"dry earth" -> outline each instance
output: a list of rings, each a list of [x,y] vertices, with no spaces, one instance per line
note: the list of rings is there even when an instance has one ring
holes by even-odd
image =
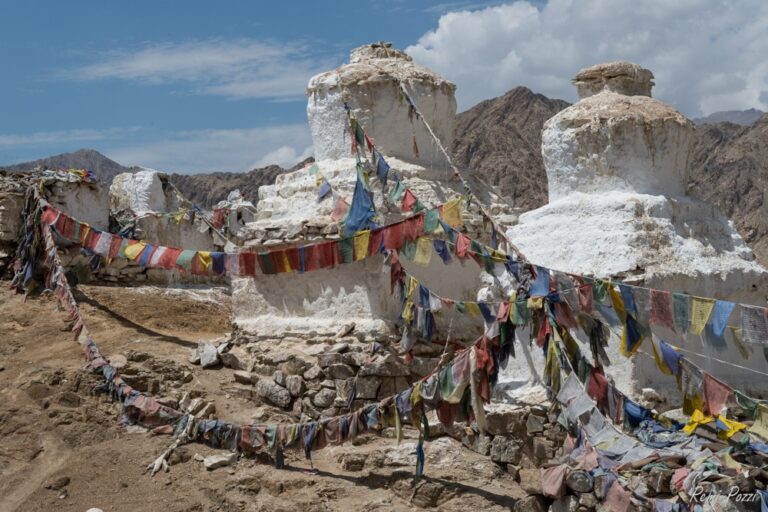
[[[207,472],[195,455],[207,456],[218,451],[199,444],[185,445],[173,455],[170,472],[150,477],[144,468],[171,443],[171,438],[120,425],[120,407],[93,390],[101,381],[84,367],[84,359],[69,331],[64,313],[57,311],[53,298],[31,298],[26,302],[8,290],[7,282],[0,282],[0,368],[0,511],[85,511],[94,506],[106,511],[130,511],[373,510],[409,510],[432,506],[444,510],[507,510],[525,494],[511,476],[487,458],[466,449],[449,437],[430,441],[427,446],[426,478],[413,486],[415,431],[405,431],[408,438],[399,447],[386,430],[382,437],[367,435],[357,439],[354,446],[331,447],[313,454],[317,475],[304,472],[310,466],[299,451],[286,454],[287,470],[277,471],[263,458],[241,458],[236,465]],[[215,402],[220,417],[243,422],[281,420],[285,413],[259,403],[233,384],[232,369],[203,370],[188,363],[189,351],[200,341],[221,338],[229,328],[229,298],[221,291],[194,293],[160,289],[82,286],[76,293],[91,333],[106,355],[126,355],[125,372],[135,387],[159,390],[159,396],[172,396],[182,390],[193,391]]]

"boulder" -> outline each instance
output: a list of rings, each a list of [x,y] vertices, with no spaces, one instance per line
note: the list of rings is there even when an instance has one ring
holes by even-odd
[[[290,375],[285,378],[285,385],[292,397],[299,397],[303,392],[305,388],[304,385],[304,380],[300,376],[296,375]]]
[[[212,344],[208,343],[203,343],[198,346],[198,351],[200,355],[200,363],[203,368],[208,368],[216,366],[219,362],[219,357],[220,355],[216,349]]]
[[[512,408],[502,406],[495,409],[491,410],[486,413],[486,429],[489,434],[499,436],[512,435],[523,439],[527,433],[526,421],[529,412],[524,409],[520,408]]]
[[[256,391],[259,396],[267,400],[278,407],[285,408],[289,406],[291,401],[291,396],[288,390],[268,379],[261,379],[256,384]]]
[[[253,376],[250,372],[244,371],[234,371],[233,375],[235,382],[243,384],[253,384],[254,380]]]
[[[569,472],[566,477],[566,486],[573,491],[577,493],[590,493],[594,488],[594,479],[589,472],[581,470],[575,470]]]
[[[340,465],[343,470],[356,472],[362,470],[365,464],[367,458],[367,454],[361,453],[352,452],[343,454],[340,459]]]
[[[378,377],[373,376],[369,377],[358,377],[356,386],[357,394],[357,398],[362,399],[374,399],[377,397],[377,393],[381,384],[381,379]]]
[[[328,388],[323,388],[314,396],[313,401],[314,405],[322,409],[326,408],[332,405],[337,395],[336,390]]]
[[[281,386],[286,387],[286,375],[280,370],[278,370],[273,373],[272,377],[275,383]]]
[[[530,495],[524,498],[523,498],[516,502],[513,508],[513,512],[545,512],[546,510],[543,496],[539,495]]]
[[[531,495],[541,495],[543,492],[541,478],[541,474],[539,469],[519,469],[519,483],[522,490]]]
[[[498,463],[512,464],[517,465],[520,461],[522,454],[521,448],[516,440],[510,437],[495,436],[491,444],[490,451],[491,460]]]
[[[207,470],[211,470],[222,467],[228,466],[235,463],[237,460],[237,453],[232,453],[221,455],[215,455],[209,456],[204,458],[203,462],[204,466]]]
[[[306,370],[303,375],[304,379],[309,380],[313,380],[323,378],[325,374],[322,369],[318,366],[313,366]]]
[[[355,370],[351,367],[345,364],[342,363],[338,364],[332,364],[325,368],[325,372],[328,377],[332,379],[347,379],[351,378],[355,376]]]
[[[534,414],[529,414],[526,421],[526,429],[529,436],[540,433],[544,432],[545,419],[541,417]]]
[[[332,365],[337,364],[343,364],[343,358],[341,354],[337,353],[325,353],[318,356],[318,364],[321,368],[325,368]]]

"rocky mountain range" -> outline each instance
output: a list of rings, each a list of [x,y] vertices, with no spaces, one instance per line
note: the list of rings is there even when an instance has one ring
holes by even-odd
[[[453,148],[454,159],[457,164],[481,173],[491,184],[499,186],[503,194],[513,199],[515,205],[527,211],[542,205],[547,201],[547,181],[540,152],[542,128],[545,120],[570,104],[563,101],[550,99],[519,86],[503,96],[483,102],[458,115]],[[761,116],[745,126],[729,122],[703,122],[695,127],[696,140],[688,186],[688,194],[714,204],[727,217],[733,220],[737,229],[763,264],[768,265],[768,114],[753,109],[738,117],[733,111],[729,118],[745,120],[756,113]]]
[[[81,149],[76,151],[57,155],[23,163],[0,166],[0,168],[12,171],[28,171],[38,167],[47,168],[66,168],[87,169],[95,173],[100,180],[106,183],[111,183],[114,177],[119,174],[126,172],[135,172],[142,169],[139,167],[126,167],[112,160],[100,153],[92,149]]]
[[[226,197],[233,189],[239,189],[242,195],[256,204],[258,197],[258,190],[260,186],[273,184],[278,175],[300,169],[315,159],[309,158],[288,169],[275,165],[253,169],[246,172],[217,172],[205,174],[179,174],[175,173],[170,175],[171,181],[187,199],[206,208],[211,208]]]
[[[522,210],[529,210],[545,204],[547,199],[547,182],[540,151],[542,126],[547,119],[570,104],[565,101],[547,98],[524,87],[518,87],[499,97],[484,101],[457,115],[454,142],[452,147],[453,157],[457,165],[474,171],[491,184],[495,185]],[[759,113],[757,120],[745,125],[728,122],[714,122],[715,114],[696,126],[696,142],[688,188],[689,194],[715,204],[724,215],[732,219],[741,234],[764,264],[768,264],[768,115],[753,109],[742,113],[717,113],[744,123]],[[256,203],[258,186],[274,183],[278,175],[303,167],[309,159],[288,170],[275,165],[244,172],[217,172],[205,174],[172,174],[171,179],[184,195],[197,204],[209,208],[226,197],[231,190],[238,188],[246,198]],[[103,180],[109,182],[120,172],[135,172],[139,167],[125,167],[93,150],[83,150],[7,167],[12,170],[27,170],[37,166],[89,168]]]
[[[744,126],[749,126],[753,124],[763,116],[764,112],[753,108],[748,110],[722,111],[713,113],[705,117],[693,119],[696,124],[712,124],[726,122]]]

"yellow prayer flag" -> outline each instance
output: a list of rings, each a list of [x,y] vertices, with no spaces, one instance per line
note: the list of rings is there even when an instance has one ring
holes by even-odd
[[[418,287],[419,281],[412,276],[408,275],[406,285],[406,299],[412,299]]]
[[[129,245],[125,248],[124,253],[127,258],[131,260],[136,260],[147,245],[143,242],[139,242],[134,244]]]
[[[179,224],[184,217],[187,211],[183,210],[178,211],[178,212],[171,214],[177,224]]]
[[[477,302],[465,302],[465,305],[467,313],[474,317],[478,317],[482,315],[482,313]]]
[[[443,221],[447,223],[450,226],[455,228],[460,226],[463,224],[462,217],[462,197],[457,197],[450,200],[443,205],[442,214]]]
[[[365,230],[356,232],[354,236],[354,260],[356,261],[362,259],[364,259],[367,255],[370,237],[370,230]]]
[[[688,423],[682,428],[684,432],[689,435],[693,434],[698,427],[714,421],[714,417],[710,416],[705,416],[701,410],[697,409],[696,408],[690,416]]]
[[[757,405],[756,417],[754,423],[748,430],[749,434],[754,434],[768,441],[768,405],[762,403]]]
[[[282,255],[283,265],[285,269],[285,272],[291,272],[295,269],[293,269],[289,258],[288,259],[287,251],[281,251]]]
[[[652,346],[653,354],[654,359],[658,368],[663,374],[668,375],[672,375],[672,371],[663,360],[657,348],[655,338],[651,337],[650,341]]]
[[[411,300],[407,300],[404,305],[402,315],[403,320],[406,324],[410,324],[413,320],[414,308],[414,304]]]
[[[690,332],[699,335],[702,333],[709,319],[711,313],[714,307],[715,301],[712,299],[708,299],[697,297],[693,297],[692,300],[690,324]]]
[[[626,317],[626,311],[624,305],[623,300],[620,294],[613,285],[612,283],[602,282],[607,289],[614,309],[617,314],[622,322],[624,322]]]
[[[747,428],[747,425],[738,421],[729,419],[724,416],[720,415],[718,419],[721,423],[727,427],[727,430],[722,430],[718,431],[718,437],[723,440],[727,440],[731,438],[736,433]]]
[[[543,305],[543,301],[544,297],[531,297],[527,299],[528,308],[532,310],[535,310],[542,309]]]
[[[212,259],[210,251],[198,251],[197,254],[198,258],[203,270],[208,270],[212,263]]]
[[[432,241],[428,238],[424,237],[420,237],[417,241],[417,245],[415,254],[414,259],[414,263],[424,266],[428,265],[431,259],[432,252],[433,248]]]

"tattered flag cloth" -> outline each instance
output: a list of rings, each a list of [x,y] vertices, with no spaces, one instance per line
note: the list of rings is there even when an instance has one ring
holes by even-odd
[[[709,299],[698,297],[693,297],[692,303],[690,323],[690,327],[692,334],[701,335],[708,321],[714,307],[715,303],[714,299]]]
[[[446,264],[450,263],[451,259],[452,259],[446,243],[444,240],[438,239],[433,240],[433,246],[435,251],[444,263]]]
[[[331,214],[331,217],[334,222],[338,222],[342,220],[347,214],[349,207],[348,203],[346,201],[343,197],[338,197],[333,210]]]
[[[680,374],[680,360],[682,357],[673,347],[662,340],[659,340],[659,346],[662,360],[671,373],[676,376]]]
[[[461,212],[462,208],[462,197],[457,197],[450,200],[442,206],[442,218],[445,223],[454,228],[461,226],[463,224]]]
[[[344,233],[349,236],[356,232],[370,227],[375,215],[375,212],[371,194],[365,187],[359,171],[351,205],[344,223]]]
[[[690,302],[690,296],[679,293],[673,293],[672,295],[674,322],[677,331],[681,333],[687,333],[689,328]]]
[[[324,178],[322,183],[318,192],[317,201],[319,202],[326,198],[331,192],[331,185],[328,180]]]
[[[658,290],[650,290],[650,324],[665,327],[674,330],[675,326],[672,303],[672,297],[670,292]]]
[[[703,397],[704,413],[715,416],[721,414],[722,410],[728,401],[733,395],[733,390],[726,384],[707,373],[704,373],[703,380]]]

